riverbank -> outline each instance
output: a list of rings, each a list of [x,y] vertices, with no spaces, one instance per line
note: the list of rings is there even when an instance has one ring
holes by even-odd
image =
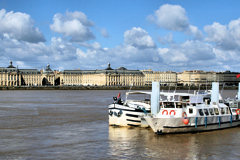
[[[14,87],[0,87],[0,90],[129,90],[130,88],[129,86],[42,86],[38,87],[34,86],[16,86]],[[191,86],[190,88],[185,86],[176,86],[178,87],[172,86],[161,86],[161,89],[166,90],[190,90],[198,90],[199,88],[200,87]],[[140,86],[142,87],[133,86],[132,88],[131,86],[131,90],[151,90],[151,86]],[[224,90],[235,90],[239,88],[236,86],[226,86],[225,85]],[[202,90],[211,89],[211,87],[209,85],[208,87],[204,86],[199,89]],[[221,90],[221,87],[220,88]]]

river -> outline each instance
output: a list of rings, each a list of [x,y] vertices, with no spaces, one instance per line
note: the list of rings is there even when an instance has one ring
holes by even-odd
[[[108,126],[108,116],[107,105],[112,102],[112,97],[117,95],[118,92],[126,93],[125,91],[105,90],[72,90],[68,91],[60,90],[45,91],[0,91],[0,159],[30,160],[51,159],[114,159],[190,159],[188,160],[199,159],[230,159],[234,160],[240,158],[240,127],[216,131],[191,134],[155,135],[151,129],[133,128],[119,128]],[[227,90],[223,92],[224,97],[235,97],[236,91]]]

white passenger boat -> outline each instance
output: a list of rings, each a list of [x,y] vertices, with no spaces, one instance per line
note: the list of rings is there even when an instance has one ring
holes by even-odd
[[[137,91],[134,91],[130,92],[126,92],[126,98],[124,102],[122,100],[120,95],[117,96],[119,97],[113,97],[114,99],[114,103],[113,103],[108,106],[109,118],[109,125],[120,126],[135,126],[148,127],[148,126],[143,118],[142,120],[143,115],[149,113],[150,113],[150,100],[151,92]]]
[[[143,116],[147,122],[156,134],[173,133],[196,132],[214,130],[232,127],[240,125],[240,121],[239,117],[240,113],[240,107],[238,102],[236,106],[227,105],[219,101],[219,84],[214,81],[211,96],[211,102],[209,99],[205,99],[202,95],[198,94],[176,93],[163,93],[165,94],[160,93],[160,86],[158,82],[153,82],[152,90],[151,107],[151,113]],[[161,97],[159,100],[159,94]]]
[[[109,125],[118,126],[128,126],[145,127],[149,127],[149,126],[143,117],[145,115],[151,112],[151,96],[152,92],[142,91],[131,91],[127,92],[126,93],[126,98],[124,102],[121,98],[120,94],[116,97],[112,97],[114,98],[114,102],[108,106],[109,120]],[[209,101],[210,99],[209,92],[202,92],[200,95],[205,99]],[[176,93],[174,92],[168,93],[170,92],[161,92],[162,95],[176,95]],[[181,94],[185,95],[189,95],[190,94],[184,93]]]

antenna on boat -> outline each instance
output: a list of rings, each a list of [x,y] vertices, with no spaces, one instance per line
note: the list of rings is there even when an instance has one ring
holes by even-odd
[[[223,83],[223,87],[222,87],[220,95],[219,95],[221,100],[222,100],[222,96],[223,90],[225,86],[225,83]]]
[[[170,86],[169,84],[168,94],[170,91]]]
[[[130,87],[129,92],[130,92],[133,86],[133,84],[130,84]]]
[[[127,91],[130,92],[133,86],[133,84],[130,84],[130,89]],[[126,101],[128,97],[128,96],[127,92],[126,95]]]
[[[207,91],[207,84],[208,84],[206,79],[206,93]]]
[[[198,93],[200,92],[200,88],[201,84],[199,84]]]
[[[175,84],[175,88],[174,93],[176,92],[177,84]]]
[[[221,95],[225,86],[225,83],[223,83],[223,86],[221,90]]]

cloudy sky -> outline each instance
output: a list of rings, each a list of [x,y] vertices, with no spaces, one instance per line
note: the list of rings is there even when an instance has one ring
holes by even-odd
[[[161,71],[171,70],[175,71],[192,70],[194,69],[212,71],[223,71],[228,70],[240,72],[240,1],[234,0],[153,0],[70,0],[63,1],[55,0],[43,0],[39,1],[31,0],[0,0],[0,67],[6,67],[11,59],[18,68],[33,68],[42,69],[49,63],[53,69],[59,70],[70,69],[105,69],[109,61],[113,69],[123,66],[129,69],[151,69]]]

